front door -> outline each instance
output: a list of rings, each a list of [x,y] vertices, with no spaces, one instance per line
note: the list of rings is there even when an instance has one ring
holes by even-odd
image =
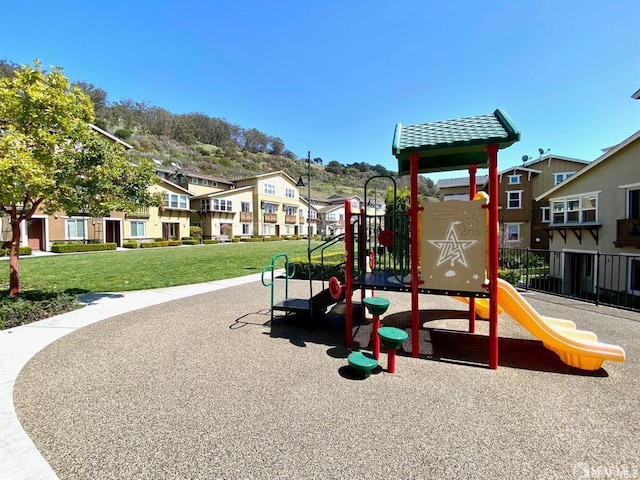
[[[120,221],[109,220],[105,220],[106,226],[105,239],[107,243],[115,243],[117,247],[121,247]]]
[[[27,223],[27,227],[28,245],[34,250],[42,250],[44,243],[44,219],[40,218],[31,218]]]

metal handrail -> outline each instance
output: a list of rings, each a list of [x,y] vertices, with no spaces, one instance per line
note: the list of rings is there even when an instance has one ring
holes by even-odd
[[[276,262],[280,258],[285,258],[285,272],[284,276],[285,280],[285,300],[288,299],[289,284],[288,283],[289,278],[292,278],[295,273],[295,264],[289,262],[287,254],[283,253],[279,253],[272,256],[271,264],[264,267],[261,276],[261,281],[264,286],[271,287],[271,304],[270,308],[271,312],[271,320],[273,320],[273,308],[275,301],[275,283],[274,279]],[[265,273],[271,272],[271,279],[269,283],[265,283]]]

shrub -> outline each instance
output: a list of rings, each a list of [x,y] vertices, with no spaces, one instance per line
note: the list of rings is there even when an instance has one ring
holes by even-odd
[[[289,262],[294,265],[295,270],[293,274],[293,278],[300,279],[309,279],[309,271],[311,268],[311,274],[313,279],[321,279],[326,280],[335,275],[340,281],[344,281],[345,276],[344,269],[345,253],[339,252],[324,255],[324,269],[321,260],[321,256],[316,256],[312,257],[310,265],[307,258],[294,258]]]
[[[140,243],[140,248],[150,248],[161,247],[165,247],[169,246],[169,241],[161,240],[163,241],[156,241]]]
[[[71,243],[57,243],[52,246],[52,252],[57,253],[87,252],[92,251],[97,251],[116,250],[116,243],[99,243],[93,244]]]
[[[29,246],[23,246],[19,247],[19,254],[20,256],[31,255],[32,253],[32,248]],[[6,248],[0,248],[0,257],[7,256],[9,256],[10,252],[10,250]]]
[[[244,242],[262,242],[264,238],[260,237],[241,237],[239,240],[239,241]]]
[[[185,245],[197,245],[200,243],[199,240],[191,238],[183,238],[182,240],[182,244]]]
[[[126,248],[135,249],[139,247],[138,242],[134,240],[128,240],[123,243],[123,248]]]
[[[0,330],[25,324],[55,315],[80,308],[81,304],[77,300],[76,296],[70,293],[63,292],[61,293],[34,291],[23,291],[18,298],[9,298],[6,293],[0,294]]]
[[[234,243],[238,243],[240,240],[240,238],[238,237],[234,237],[230,240]]]
[[[168,242],[168,246],[181,246],[183,242],[180,240],[169,240]]]
[[[189,227],[189,232],[190,238],[194,238],[199,241],[202,239],[202,228],[193,225]]]
[[[130,139],[132,135],[132,132],[127,129],[123,128],[118,128],[114,133],[114,135],[122,140],[126,141]]]
[[[503,279],[512,285],[517,286],[520,280],[520,271],[516,269],[501,269],[498,273],[499,278]]]
[[[208,239],[203,241],[203,243],[207,245],[216,244],[217,244],[220,242],[216,239]]]

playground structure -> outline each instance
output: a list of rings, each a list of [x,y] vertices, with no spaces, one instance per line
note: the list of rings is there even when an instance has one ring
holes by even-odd
[[[477,310],[489,321],[489,368],[497,369],[499,361],[498,315],[503,310],[543,342],[544,346],[558,354],[561,360],[569,365],[586,370],[598,370],[605,360],[623,361],[626,353],[620,347],[599,342],[595,334],[577,329],[573,322],[540,316],[511,285],[498,278],[498,150],[506,148],[519,140],[520,133],[506,114],[498,109],[492,114],[410,126],[396,125],[392,150],[398,161],[398,174],[410,176],[410,199],[408,212],[388,212],[384,215],[367,215],[365,209],[353,213],[349,200],[345,204],[345,280],[343,285],[333,283],[330,288],[310,297],[305,306],[313,317],[314,306],[325,307],[343,297],[345,302],[345,339],[348,349],[353,346],[354,305],[353,296],[360,289],[363,304],[366,291],[384,290],[411,293],[411,355],[419,358],[420,315],[417,296],[422,293],[468,298],[468,333],[474,333]],[[418,204],[418,174],[461,169],[469,171],[469,201],[425,202]],[[475,191],[477,168],[488,168],[489,194]],[[272,298],[272,309],[292,310],[285,304],[273,306]],[[364,204],[367,205],[367,186],[374,177],[365,184]]]

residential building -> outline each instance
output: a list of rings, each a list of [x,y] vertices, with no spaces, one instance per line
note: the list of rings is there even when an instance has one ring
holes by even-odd
[[[439,190],[439,201],[456,200],[469,200],[469,176],[465,177],[445,179],[440,179],[436,184]],[[488,180],[488,176],[484,175],[478,175],[476,178],[476,191],[481,191]]]
[[[169,169],[162,167],[157,167],[156,171],[159,177],[178,185],[189,191],[194,195],[199,195],[228,190],[235,188],[235,182],[217,177],[191,172],[184,171],[181,167],[177,166],[173,169]]]
[[[230,239],[234,237],[247,237],[254,236],[254,229],[256,221],[254,215],[253,185],[238,188],[200,195],[191,196],[191,224],[202,228],[203,239]]]
[[[322,236],[327,236],[332,237],[344,233],[345,229],[345,201],[351,201],[351,212],[359,212],[362,205],[362,201],[360,197],[356,195],[345,196],[341,195],[333,195],[325,199],[312,199],[312,204],[315,204],[319,209],[319,231]]]
[[[545,227],[549,220],[549,207],[548,202],[544,201],[537,202],[533,199],[545,191],[567,179],[590,163],[583,160],[551,154],[546,154],[535,160],[524,163],[520,166],[511,167],[499,172],[499,202],[500,244],[505,247],[516,248],[548,249],[549,239]]]
[[[92,217],[89,212],[81,211],[71,213],[60,212],[50,215],[45,212],[45,205],[41,204],[31,219],[22,223],[20,244],[29,246],[36,250],[49,251],[53,242],[78,241],[105,241],[114,242],[120,247],[122,240],[122,213],[114,212],[105,217]],[[98,127],[90,124],[91,129],[110,141],[120,144],[127,150],[132,149],[133,146]],[[7,221],[0,220],[1,243],[10,241],[12,233]]]
[[[190,200],[192,193],[176,184],[161,178],[158,184],[149,187],[155,192],[162,192],[164,199],[163,204],[159,207],[150,206],[125,215],[124,240],[149,241],[159,238],[167,240],[179,240],[190,235]]]
[[[317,222],[313,217],[314,207],[309,208],[305,201],[302,201],[296,181],[283,171],[278,171],[240,179],[235,181],[236,188],[251,187],[252,195],[251,212],[254,212],[252,230],[254,236],[277,237],[284,237],[310,234],[314,236],[317,232]],[[309,209],[311,213],[310,218],[305,218],[304,213],[309,214]]]
[[[563,293],[573,294],[577,291],[618,290],[619,286],[610,283],[624,277],[626,292],[640,296],[640,167],[640,130],[614,147],[608,149],[597,159],[568,179],[537,196],[536,201],[550,203],[550,217],[545,229],[550,239],[549,249],[561,253],[562,257],[556,271],[549,274],[563,279]],[[607,261],[607,257],[597,254],[617,254],[627,261]]]

